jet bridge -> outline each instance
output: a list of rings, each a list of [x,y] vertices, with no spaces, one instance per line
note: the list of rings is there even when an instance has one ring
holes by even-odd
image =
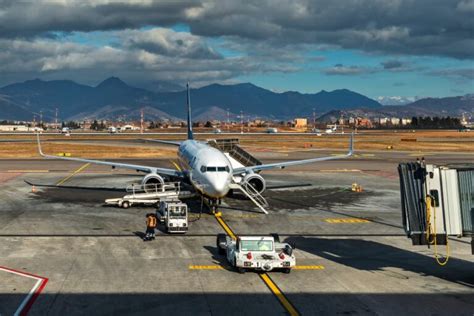
[[[398,167],[400,182],[402,213],[403,226],[408,237],[412,239],[413,245],[447,245],[449,237],[471,237],[472,251],[474,255],[474,164],[450,165],[440,166],[429,164],[425,164],[423,160],[415,163],[401,163]]]

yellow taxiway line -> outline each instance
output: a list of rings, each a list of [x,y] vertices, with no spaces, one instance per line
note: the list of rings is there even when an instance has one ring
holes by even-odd
[[[322,169],[318,171],[322,172],[361,172],[361,170],[359,169]]]
[[[170,161],[174,166],[176,169],[176,170],[181,171],[182,171],[180,167],[175,161],[171,160]]]
[[[323,220],[326,222],[331,223],[369,223],[370,221],[366,219],[354,218],[328,218]]]
[[[77,169],[72,173],[63,179],[59,181],[56,185],[56,186],[60,186],[61,185],[70,179],[75,175],[79,173],[85,169],[91,164],[89,163],[87,163],[81,166],[81,167]]]
[[[260,277],[264,282],[267,286],[277,298],[288,313],[293,316],[294,315],[299,315],[299,313],[293,305],[287,298],[280,289],[274,282],[267,273],[266,273],[259,274]]]
[[[223,270],[224,268],[222,266],[218,265],[190,265],[187,267],[191,270]]]
[[[260,277],[270,290],[276,297],[289,315],[300,315],[296,309],[273,281],[267,273],[262,273],[258,275],[261,276]],[[225,222],[219,212],[214,215],[218,222],[226,232],[232,239],[236,239],[236,236],[232,230]]]
[[[323,270],[326,268],[322,265],[297,265],[292,269],[301,270]]]
[[[235,234],[233,232],[230,228],[225,222],[222,218],[220,214],[218,213],[214,214],[214,215],[216,219],[221,226],[231,238],[235,240],[236,238]]]
[[[9,170],[6,172],[11,173],[48,173],[49,171],[50,170],[32,169],[21,169],[17,170]]]

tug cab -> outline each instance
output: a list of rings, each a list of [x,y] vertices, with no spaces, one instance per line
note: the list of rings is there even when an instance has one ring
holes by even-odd
[[[188,208],[186,204],[178,200],[173,200],[169,201],[163,200],[165,201],[160,201],[159,207],[157,211],[157,217],[160,223],[164,224],[165,228],[168,233],[186,233],[188,230]]]

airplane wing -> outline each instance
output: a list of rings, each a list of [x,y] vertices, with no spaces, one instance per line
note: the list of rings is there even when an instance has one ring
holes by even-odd
[[[179,141],[170,141],[154,139],[140,139],[144,141],[154,142],[162,144],[169,145],[180,146],[181,144],[181,142]]]
[[[113,167],[129,169],[150,173],[156,173],[161,175],[165,175],[177,177],[184,177],[185,175],[181,172],[174,169],[163,168],[148,166],[139,165],[123,163],[103,161],[99,160],[85,159],[81,158],[67,157],[48,155],[44,154],[42,151],[39,135],[39,133],[37,134],[38,150],[40,155],[48,159],[57,159],[73,161],[79,162],[96,164],[101,165],[105,165]]]
[[[47,184],[37,183],[31,182],[27,180],[24,180],[24,182],[31,186],[40,187],[52,188],[65,189],[77,189],[82,190],[103,191],[112,191],[123,192],[127,192],[127,188],[107,187],[94,187],[76,186],[72,186],[62,185],[58,186],[57,184]]]
[[[234,175],[245,173],[253,172],[278,168],[282,169],[286,167],[311,163],[324,161],[341,159],[346,158],[352,156],[354,151],[353,146],[353,132],[350,138],[349,150],[347,154],[334,156],[322,157],[301,160],[289,161],[277,163],[257,165],[253,166],[237,168],[232,171]]]

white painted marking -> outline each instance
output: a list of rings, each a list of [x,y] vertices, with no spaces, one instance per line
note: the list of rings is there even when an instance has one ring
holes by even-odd
[[[14,316],[19,316],[24,308],[31,298],[38,288],[42,282],[43,281],[42,279],[38,279],[38,280],[34,286],[30,291],[27,296],[22,302],[14,314]]]
[[[15,312],[13,316],[19,316],[24,308],[38,288],[44,280],[43,278],[37,277],[31,275],[8,269],[1,267],[0,266],[0,270],[17,275],[37,280],[37,281],[26,297],[22,302]]]

